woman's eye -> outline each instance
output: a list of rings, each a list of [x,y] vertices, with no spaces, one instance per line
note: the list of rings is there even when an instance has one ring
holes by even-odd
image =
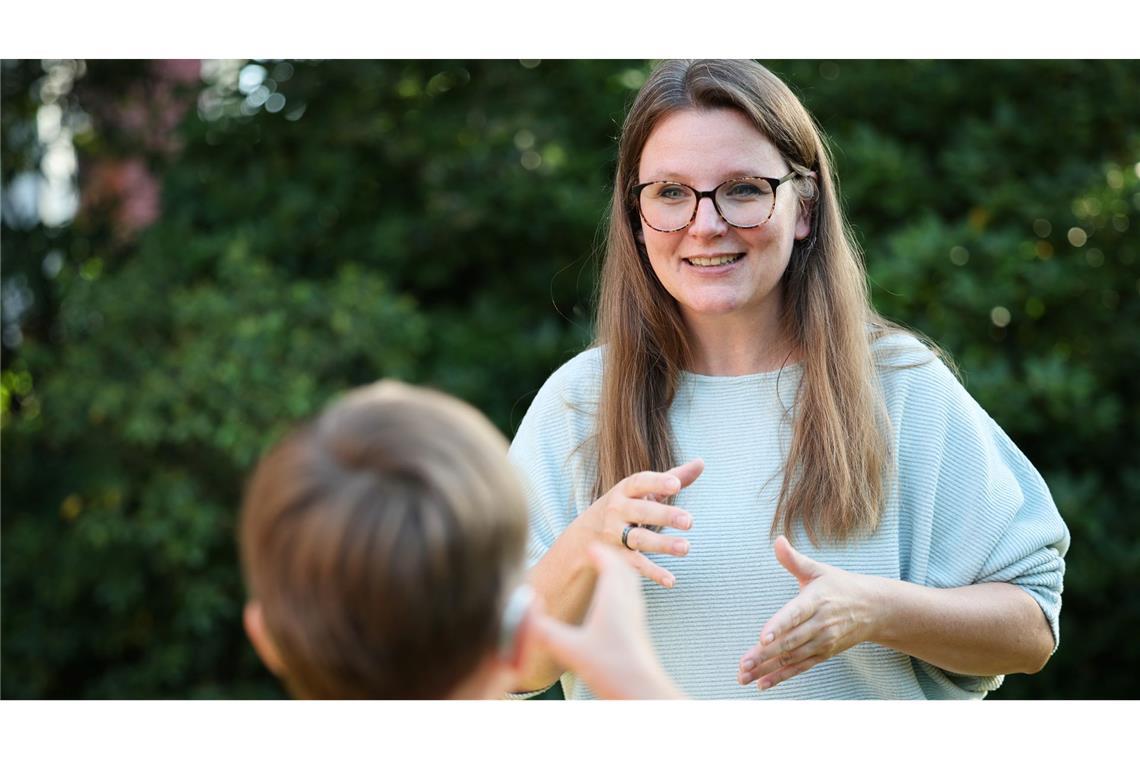
[[[725,189],[724,194],[728,197],[738,199],[753,197],[764,195],[768,193],[767,185],[754,182],[738,182],[728,185]]]
[[[663,185],[658,189],[657,197],[668,200],[678,200],[686,198],[689,194],[685,187],[678,185]]]

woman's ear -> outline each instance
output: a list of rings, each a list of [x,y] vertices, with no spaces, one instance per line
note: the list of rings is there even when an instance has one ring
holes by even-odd
[[[799,203],[794,235],[795,240],[803,240],[809,237],[812,232],[813,214],[819,193],[816,173],[813,171],[804,177],[803,181],[812,183],[812,192],[807,196],[802,196]]]
[[[812,228],[812,213],[814,206],[814,201],[806,200],[800,203],[796,223],[794,236],[795,240],[803,240],[810,236]]]
[[[259,657],[268,669],[279,678],[283,678],[285,674],[284,664],[276,647],[272,641],[265,626],[263,613],[260,603],[254,600],[246,602],[243,613],[243,623],[247,634],[253,646]]]

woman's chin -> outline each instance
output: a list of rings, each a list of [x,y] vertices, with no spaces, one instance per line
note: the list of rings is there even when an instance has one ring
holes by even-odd
[[[684,294],[683,299],[678,299],[684,313],[702,317],[713,317],[733,315],[749,308],[750,304],[754,306],[745,296],[734,289],[722,288],[707,288],[702,292]]]

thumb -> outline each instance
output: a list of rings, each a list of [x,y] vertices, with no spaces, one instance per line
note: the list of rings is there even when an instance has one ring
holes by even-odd
[[[799,580],[805,582],[814,578],[819,574],[818,563],[795,550],[787,539],[782,535],[777,538],[774,548],[775,554],[780,564]]]
[[[619,575],[626,573],[636,577],[636,572],[629,567],[624,555],[628,553],[594,540],[587,548],[587,553],[595,567],[600,577],[612,574]]]
[[[547,649],[552,656],[569,669],[573,669],[585,649],[584,637],[579,628],[562,622],[539,611],[534,617],[534,630],[537,642],[543,647]]]

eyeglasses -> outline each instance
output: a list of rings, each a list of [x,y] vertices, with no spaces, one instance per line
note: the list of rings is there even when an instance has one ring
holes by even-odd
[[[699,191],[680,182],[660,181],[637,184],[631,191],[637,203],[640,215],[649,227],[660,232],[675,232],[687,227],[694,221],[700,199],[711,198],[715,209],[724,221],[734,227],[744,229],[757,227],[767,222],[773,213],[777,187],[798,175],[793,171],[781,178],[745,177],[726,180],[713,190]]]

